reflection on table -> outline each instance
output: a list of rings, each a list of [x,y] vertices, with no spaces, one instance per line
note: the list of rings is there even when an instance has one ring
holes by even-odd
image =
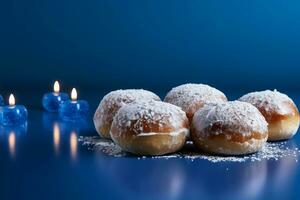
[[[16,136],[14,132],[12,131],[9,135],[8,140],[9,146],[9,150],[10,154],[14,159],[15,155],[16,141]]]
[[[84,123],[66,123],[50,113],[35,112],[28,115],[34,118],[30,122],[28,127],[0,127],[0,158],[2,172],[12,172],[6,176],[2,174],[3,180],[11,180],[11,176],[16,183],[27,180],[34,181],[36,186],[41,183],[57,185],[57,189],[64,192],[67,186],[68,191],[93,191],[87,195],[91,198],[106,198],[115,197],[119,199],[123,197],[129,197],[133,200],[138,199],[223,199],[274,199],[292,199],[297,193],[296,187],[299,181],[299,166],[294,157],[284,157],[277,160],[248,161],[240,163],[228,162],[213,163],[206,160],[170,159],[158,159],[130,157],[112,157],[98,151],[90,151],[84,146],[77,142],[78,138],[83,135],[96,135],[90,119],[88,129]],[[287,142],[291,148],[297,148],[298,136],[294,139]],[[32,186],[22,184],[23,194]],[[2,187],[7,186],[7,181],[3,181]],[[47,192],[47,188],[39,187],[42,191]],[[62,181],[57,177],[66,177]],[[51,197],[55,198],[54,193]]]
[[[75,132],[71,132],[70,137],[70,147],[71,157],[74,161],[76,159],[77,153],[77,147],[78,143],[77,134]]]
[[[58,115],[56,113],[52,113],[44,112],[43,115],[43,125],[46,130],[50,129],[52,130],[53,138],[53,146],[56,156],[59,156],[62,147],[64,149],[63,145],[65,146],[69,146],[70,156],[72,160],[76,160],[78,151],[78,135],[81,131],[86,129],[87,127],[87,122],[83,120],[79,121],[70,122],[66,122],[60,119]]]
[[[11,158],[14,159],[16,158],[16,154],[17,142],[18,138],[22,138],[27,132],[27,123],[24,124],[15,126],[0,126],[0,134],[2,141],[7,141],[8,151]]]

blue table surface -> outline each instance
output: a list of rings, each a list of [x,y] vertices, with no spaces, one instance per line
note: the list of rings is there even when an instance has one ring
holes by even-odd
[[[0,199],[104,199],[220,199],[300,199],[299,185],[300,181],[300,163],[293,158],[287,157],[276,160],[265,160],[258,162],[246,162],[242,163],[228,162],[213,163],[206,160],[168,159],[139,159],[135,157],[123,157],[119,158],[111,157],[100,152],[90,151],[77,140],[79,136],[92,136],[97,135],[92,122],[92,115],[103,93],[81,96],[89,101],[91,106],[91,114],[86,124],[76,124],[61,122],[56,115],[45,112],[39,108],[41,96],[26,98],[26,105],[29,111],[29,117],[27,131],[20,129],[0,129]],[[300,146],[300,133],[287,143],[295,147]],[[300,96],[296,93],[288,93],[296,102],[300,106]],[[238,93],[233,93],[228,96],[233,99],[241,95]],[[54,132],[54,126],[59,127],[59,131]]]

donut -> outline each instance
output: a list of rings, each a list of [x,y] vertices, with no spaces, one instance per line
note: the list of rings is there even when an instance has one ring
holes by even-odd
[[[126,105],[119,109],[119,110],[115,116],[112,124],[110,133],[112,140],[124,150],[133,154],[149,156],[150,155],[161,155],[175,152],[182,148],[185,143],[187,136],[189,133],[189,123],[185,113],[178,107],[171,104],[152,100],[150,101],[138,102]]]
[[[191,138],[195,146],[201,150],[212,154],[231,155],[240,155],[253,153],[259,151],[265,145],[268,135],[268,124],[263,116],[256,107],[246,102],[234,101],[214,104],[209,104],[198,110],[194,115],[191,128]]]
[[[155,94],[149,91],[141,89],[127,89],[123,90],[119,90],[113,91],[104,96],[99,105],[94,115],[93,119],[95,128],[99,135],[104,138],[110,139],[110,129],[113,118],[119,109],[123,106],[130,103],[138,101],[147,100],[155,100],[160,101],[160,98]]]
[[[240,101],[247,102],[253,105],[258,108],[258,110],[262,113],[269,125],[268,128],[268,141],[275,141],[288,139],[293,137],[297,132],[299,125],[299,113],[297,108],[295,104],[292,99],[291,99],[286,95],[277,91],[277,90],[272,91],[268,90],[264,90],[266,91],[252,92],[247,94],[239,98]]]
[[[185,111],[188,118],[191,124],[191,122],[194,114],[198,109],[202,107],[206,104],[209,103],[213,103],[226,102],[227,100],[226,96],[220,91],[210,86],[203,84],[194,84],[188,83],[190,84],[185,84],[178,86],[174,88],[170,91],[167,94],[164,100],[164,101],[175,105],[180,107]]]

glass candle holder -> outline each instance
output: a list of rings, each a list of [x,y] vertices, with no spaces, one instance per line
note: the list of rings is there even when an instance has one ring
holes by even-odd
[[[16,134],[17,135],[25,135],[27,133],[27,129],[28,125],[26,121],[25,123],[16,125],[14,126],[4,126],[0,125],[0,136],[1,134],[8,135],[12,132]]]
[[[13,126],[23,124],[27,122],[28,113],[26,107],[22,105],[15,105],[15,99],[13,95],[11,94],[9,98],[9,105],[0,107],[0,123],[4,126]]]
[[[56,93],[52,92],[54,93],[46,93],[43,97],[42,104],[45,110],[47,110],[49,112],[58,112],[59,106],[63,101],[69,100],[69,97],[67,93]]]
[[[59,114],[61,119],[67,121],[77,121],[84,120],[88,117],[89,109],[89,105],[87,101],[83,100],[77,100],[77,93],[75,87],[72,91],[71,98],[71,100],[68,100],[61,103],[59,107]]]
[[[54,92],[47,93],[43,96],[42,103],[43,106],[45,110],[46,110],[49,112],[58,112],[59,106],[63,101],[69,100],[69,95],[66,93],[64,93],[60,92],[60,87],[58,82],[57,80],[54,84]]]
[[[69,100],[60,104],[59,112],[60,118],[66,121],[72,121],[83,120],[87,118],[89,110],[89,106],[87,102],[88,101],[80,100],[75,101]]]

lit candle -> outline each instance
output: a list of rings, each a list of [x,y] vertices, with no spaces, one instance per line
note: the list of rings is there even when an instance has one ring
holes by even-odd
[[[15,102],[15,98],[13,94],[12,93],[9,97],[9,105],[0,107],[0,121],[3,126],[8,126],[21,125],[26,123],[28,114],[27,109],[22,105],[16,105]]]
[[[61,103],[59,107],[59,114],[62,119],[66,121],[72,121],[83,120],[87,118],[89,110],[89,105],[87,101],[83,100],[77,100],[77,92],[75,88],[73,88],[71,94],[71,100],[68,100]]]
[[[60,103],[64,101],[69,100],[69,97],[67,93],[64,93],[60,92],[60,86],[58,81],[55,81],[53,88],[53,92],[47,93],[43,96],[42,104],[43,104],[44,109],[50,112],[57,112],[59,108]]]

